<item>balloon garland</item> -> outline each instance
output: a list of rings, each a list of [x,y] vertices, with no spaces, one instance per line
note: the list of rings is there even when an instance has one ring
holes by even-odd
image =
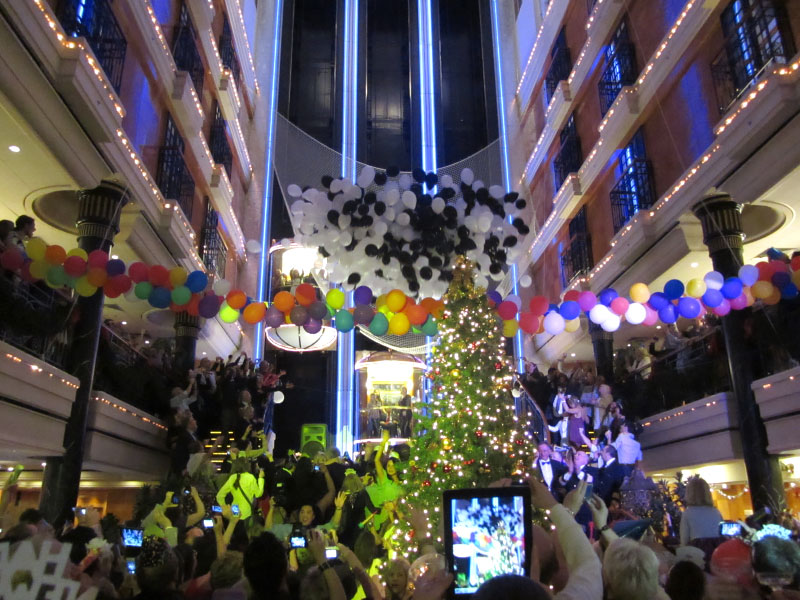
[[[580,313],[585,313],[589,320],[609,332],[617,331],[623,320],[634,325],[642,324],[651,326],[660,321],[666,324],[675,323],[679,317],[691,319],[710,312],[718,316],[725,316],[732,310],[741,310],[759,301],[766,305],[776,305],[780,300],[797,298],[800,293],[800,257],[794,257],[790,263],[779,260],[762,261],[754,265],[743,265],[738,272],[738,276],[726,278],[718,271],[710,271],[702,278],[693,278],[685,284],[677,279],[668,280],[662,291],[652,292],[645,283],[635,283],[630,287],[628,297],[621,296],[613,287],[603,290],[597,295],[590,291],[571,290],[565,293],[560,304],[552,303],[544,296],[535,296],[530,300],[528,310],[523,312],[520,297],[511,294],[504,299],[495,291],[488,292],[487,297],[503,322],[503,332],[506,337],[513,337],[519,329],[529,334],[547,333],[553,335],[578,330]]]

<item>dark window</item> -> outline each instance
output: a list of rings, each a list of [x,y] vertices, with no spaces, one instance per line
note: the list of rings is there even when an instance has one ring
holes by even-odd
[[[214,273],[219,278],[224,278],[227,259],[227,249],[218,228],[218,213],[211,207],[210,202],[206,198],[206,214],[201,235],[201,242],[200,247],[201,259],[206,268],[210,273]]]
[[[567,287],[574,278],[589,272],[594,265],[592,256],[591,241],[587,228],[586,207],[584,206],[569,223],[569,242],[567,248],[561,252],[562,282],[563,287]]]
[[[168,114],[164,142],[159,151],[159,156],[156,182],[166,200],[178,202],[187,219],[191,218],[195,184],[183,157],[184,143],[171,116]]]
[[[218,102],[216,104],[214,120],[211,127],[209,144],[213,160],[217,164],[221,164],[225,169],[229,179],[231,178],[232,160],[232,156],[226,132],[226,124],[221,113]]]
[[[560,133],[560,148],[558,153],[553,162],[553,166],[555,182],[555,189],[559,190],[570,173],[574,173],[578,171],[583,161],[580,140],[577,134],[573,113],[569,118],[565,126]]]
[[[239,61],[234,46],[232,33],[227,15],[225,13],[223,21],[223,28],[218,42],[220,58],[224,66],[230,69],[233,81],[239,84],[241,70]]]
[[[565,31],[563,27],[551,51],[551,63],[545,79],[546,102],[549,104],[560,81],[567,80],[572,69],[572,65],[569,48],[567,47],[566,40]]]
[[[58,3],[57,15],[62,26],[67,34],[74,37],[85,37],[98,61],[104,70],[115,91],[119,92],[121,83],[127,44],[120,27],[113,13],[109,0],[62,0]]]
[[[641,129],[633,137],[627,146],[621,151],[619,159],[619,168],[620,176],[610,194],[611,199],[612,215],[615,233],[621,229],[638,211],[652,206],[655,201],[651,163],[646,158],[644,143]]]
[[[179,22],[175,32],[172,51],[175,62],[178,69],[189,73],[198,96],[202,95],[204,75],[205,70],[197,46],[197,34],[191,21],[185,2],[181,7]]]
[[[635,84],[638,73],[636,65],[634,45],[630,43],[627,24],[623,19],[604,52],[606,65],[598,85],[600,97],[601,112],[604,116],[624,86]]]
[[[734,0],[726,7],[721,16],[722,29],[725,40],[723,49],[712,63],[712,71],[720,112],[724,114],[730,106],[759,76],[764,67],[772,61],[785,64],[795,52],[792,34],[784,4],[778,0]]]

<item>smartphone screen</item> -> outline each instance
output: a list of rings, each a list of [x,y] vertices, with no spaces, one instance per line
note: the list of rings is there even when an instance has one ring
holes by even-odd
[[[207,529],[212,529],[214,525],[214,522],[212,518],[207,518],[203,520],[203,527]]]
[[[742,531],[742,526],[740,522],[734,521],[721,521],[719,527],[719,532],[720,536],[734,537],[741,535]]]
[[[212,513],[222,514],[222,510],[221,506],[215,504],[213,505],[212,506]]]
[[[175,505],[179,505],[180,503],[180,496],[175,494],[173,494],[172,499],[172,504]]]
[[[231,508],[231,509],[233,516],[238,516],[240,515],[240,511],[239,506],[238,504],[233,504]]]
[[[290,548],[306,548],[306,540],[305,536],[295,535],[290,536]]]
[[[339,552],[337,547],[333,546],[334,547],[326,547],[326,559],[331,560],[338,558],[338,552]]]
[[[594,484],[590,483],[586,486],[585,496],[585,500],[588,500],[592,498],[593,494],[593,485]]]
[[[143,542],[143,530],[135,528],[121,528],[123,545],[127,547],[141,547]]]
[[[127,564],[127,569],[129,574],[135,575],[136,571],[136,564],[135,559],[130,559],[130,558],[126,560]]]

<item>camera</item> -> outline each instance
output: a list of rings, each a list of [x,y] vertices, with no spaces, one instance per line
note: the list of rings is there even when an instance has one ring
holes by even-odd
[[[121,530],[123,545],[127,547],[141,547],[143,542],[143,530],[136,528],[122,528]]]
[[[742,524],[736,521],[729,521],[721,521],[719,525],[719,536],[732,537],[740,536],[742,532]]]
[[[175,494],[173,494],[171,501],[172,505],[174,505],[176,506],[180,504],[180,496]]]
[[[214,504],[211,508],[212,513],[220,514],[222,513],[222,509],[220,505]]]

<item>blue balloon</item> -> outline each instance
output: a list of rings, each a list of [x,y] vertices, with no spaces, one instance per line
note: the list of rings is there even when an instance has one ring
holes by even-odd
[[[614,289],[610,288],[606,288],[600,292],[598,298],[600,303],[608,307],[614,299],[618,297],[618,293]]]
[[[189,274],[185,283],[186,287],[193,293],[198,293],[204,291],[208,283],[208,277],[203,271],[197,270]]]
[[[731,300],[740,296],[743,290],[743,286],[741,280],[737,277],[728,277],[720,290],[724,298]]]
[[[654,310],[659,311],[663,308],[670,304],[669,300],[665,294],[661,292],[655,292],[649,297],[648,303]]]
[[[155,308],[163,309],[169,307],[171,302],[171,294],[170,290],[164,287],[154,287],[151,292],[148,298],[148,302]]]
[[[715,308],[721,305],[724,299],[721,292],[715,289],[709,289],[702,295],[702,300],[705,305],[710,308]]]
[[[575,301],[565,301],[560,305],[559,311],[562,317],[566,320],[571,320],[577,318],[580,314],[581,310],[579,304]]]
[[[700,315],[702,308],[699,301],[691,297],[684,297],[679,300],[678,307],[678,311],[681,316],[688,319],[693,319]]]
[[[790,283],[781,288],[781,297],[784,299],[792,299],[797,297],[800,293],[797,286],[793,283]]]
[[[664,289],[664,293],[669,300],[674,300],[679,298],[683,295],[684,291],[684,285],[681,281],[676,279],[672,279],[665,284]]]
[[[781,271],[774,273],[771,278],[773,285],[778,288],[781,289],[791,283],[791,277],[789,273]]]
[[[551,303],[551,305],[550,303],[546,312],[547,313],[554,311],[558,312],[559,310],[559,306]]]
[[[488,299],[492,301],[496,305],[500,304],[503,300],[501,294],[494,290],[492,290],[488,292],[487,291],[487,295]]]
[[[678,316],[678,312],[676,306],[670,303],[663,307],[658,311],[659,319],[663,322],[667,324],[676,323]]]

